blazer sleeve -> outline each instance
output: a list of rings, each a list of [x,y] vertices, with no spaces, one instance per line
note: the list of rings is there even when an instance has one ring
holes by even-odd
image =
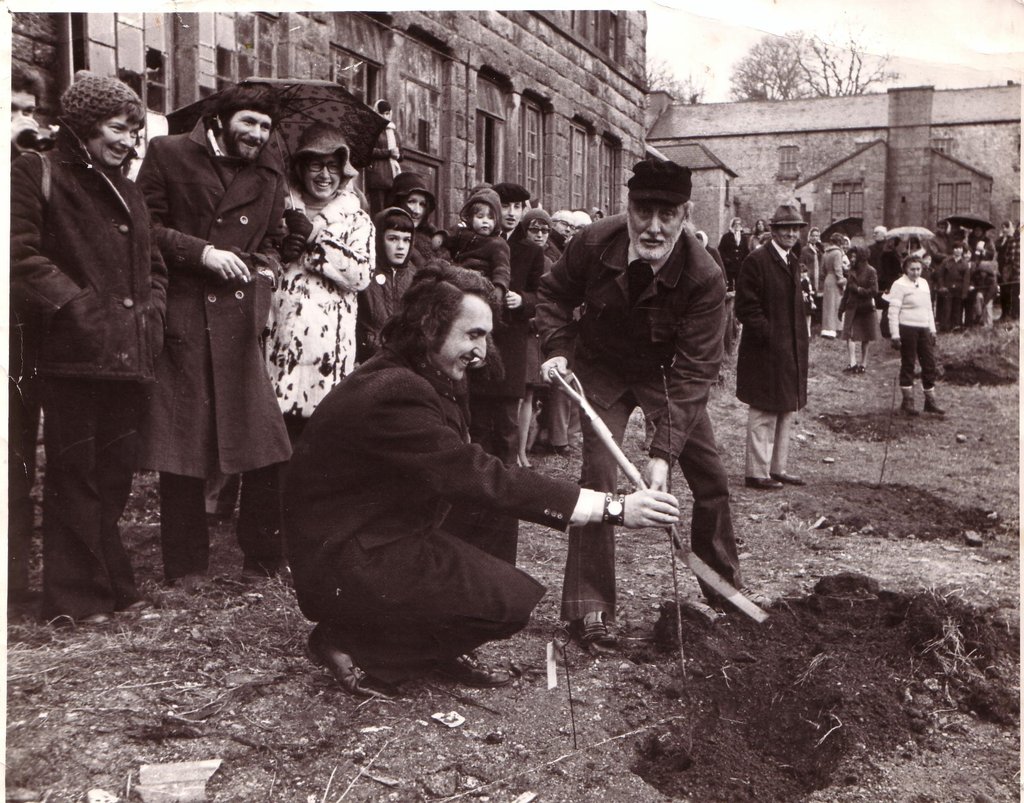
[[[489,278],[494,285],[507,292],[511,282],[510,252],[508,244],[502,237],[493,237],[492,241],[490,258],[491,264],[491,274]]]
[[[573,237],[550,271],[543,275],[538,288],[538,301],[535,312],[535,327],[540,335],[542,350],[546,357],[564,356],[571,362],[573,358],[577,327],[573,312],[584,300],[589,262],[582,237]]]

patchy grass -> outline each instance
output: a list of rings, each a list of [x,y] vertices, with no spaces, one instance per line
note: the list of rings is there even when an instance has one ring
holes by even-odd
[[[666,794],[705,800],[1015,800],[1019,799],[1018,656],[1019,587],[1018,386],[940,386],[947,417],[900,427],[887,444],[828,422],[885,420],[899,361],[894,352],[879,349],[865,376],[844,375],[845,345],[814,339],[808,403],[799,416],[789,465],[808,485],[767,494],[742,487],[745,407],[736,401],[732,363],[712,392],[710,412],[731,484],[731,503],[746,584],[776,601],[761,627],[730,614],[715,625],[684,606],[685,674],[680,672],[678,649],[659,649],[652,637],[674,586],[664,531],[622,532],[618,538],[618,625],[625,655],[597,661],[570,647],[558,667],[559,687],[546,689],[545,647],[560,634],[558,612],[567,536],[527,524],[520,529],[520,566],[550,587],[525,632],[482,650],[487,659],[515,666],[522,676],[508,688],[487,692],[457,688],[432,678],[407,685],[401,700],[364,702],[347,696],[302,654],[309,629],[287,584],[275,580],[250,588],[237,582],[240,563],[231,521],[212,528],[213,582],[193,596],[162,587],[155,475],[138,476],[124,530],[142,587],[158,604],[150,615],[118,616],[112,628],[54,629],[38,622],[33,606],[13,606],[8,616],[7,788],[25,787],[50,803],[79,803],[91,787],[127,796],[141,764],[223,758],[206,791],[213,803],[469,800],[509,801],[533,791],[546,801],[663,801]],[[1009,349],[1009,328],[940,337],[940,348]],[[564,457],[536,457],[537,471],[575,479],[579,471],[579,449]],[[626,452],[642,466],[642,427],[636,418],[627,433]],[[467,719],[454,731],[435,724],[430,715],[453,710]],[[678,575],[683,601],[699,597],[694,580],[683,570]],[[966,528],[982,533],[984,546],[970,549],[958,541]],[[688,518],[691,501],[679,471],[672,478]],[[828,526],[809,529],[823,515]]]

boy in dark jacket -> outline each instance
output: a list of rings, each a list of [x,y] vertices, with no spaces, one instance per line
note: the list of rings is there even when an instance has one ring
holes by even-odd
[[[488,187],[479,189],[472,193],[460,212],[460,217],[466,225],[450,232],[449,245],[452,261],[456,265],[481,273],[495,285],[503,296],[508,291],[511,275],[509,245],[500,235],[501,202],[497,192]]]
[[[414,278],[417,269],[410,261],[415,225],[411,215],[400,207],[389,207],[378,213],[374,219],[376,242],[376,265],[369,286],[358,294],[357,337],[357,360],[363,363],[379,350],[379,335],[385,323],[397,310],[402,297]]]

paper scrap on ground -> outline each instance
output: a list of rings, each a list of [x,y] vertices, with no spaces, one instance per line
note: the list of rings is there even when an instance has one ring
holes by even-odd
[[[206,799],[206,783],[222,764],[220,758],[211,760],[144,765],[139,768],[139,785],[134,788],[146,803],[203,803]]]

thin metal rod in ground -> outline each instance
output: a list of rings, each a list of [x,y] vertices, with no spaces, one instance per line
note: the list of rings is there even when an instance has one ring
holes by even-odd
[[[677,543],[674,530],[670,527],[666,529],[669,539],[673,588],[673,596],[676,614],[676,625],[680,662],[680,682],[685,683],[686,676],[685,661],[685,655],[682,634],[681,612],[676,555],[676,549],[682,546]],[[668,442],[672,443],[672,419],[666,372],[663,365],[662,370],[663,387],[668,433]],[[668,465],[667,488],[672,489],[672,473],[673,461],[670,460]]]
[[[568,657],[567,651],[568,641],[562,644],[563,664],[565,669],[567,694],[569,703],[571,724],[574,750],[578,749],[577,738],[577,734],[574,711],[574,704],[571,687],[570,675]]]
[[[679,714],[658,721],[649,725],[627,732],[610,737],[585,747],[557,757],[551,760],[502,777],[460,793],[441,799],[438,803],[447,803],[470,796],[479,796],[484,789],[559,763],[574,756],[605,745],[614,741],[637,735],[679,719],[689,716],[689,714]]]
[[[883,459],[878,482],[876,487],[881,487],[887,460],[890,440],[890,433],[893,421],[896,397],[896,390],[898,383],[898,376],[893,378],[893,389],[891,402],[885,436]]]
[[[678,576],[675,549],[672,548],[673,534],[671,529],[667,529],[670,542],[671,565],[676,619],[676,625],[677,637],[679,645],[680,675],[681,682],[685,682],[686,677],[685,656],[682,633],[681,612],[681,607],[678,584]]]

